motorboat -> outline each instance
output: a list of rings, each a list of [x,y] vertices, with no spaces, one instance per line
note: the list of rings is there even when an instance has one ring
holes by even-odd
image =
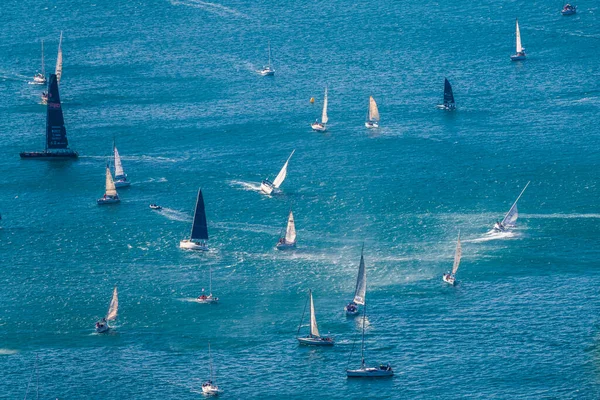
[[[160,210],[158,211],[162,210],[162,206],[160,206],[156,204],[150,204],[149,207],[150,209],[155,210]]]

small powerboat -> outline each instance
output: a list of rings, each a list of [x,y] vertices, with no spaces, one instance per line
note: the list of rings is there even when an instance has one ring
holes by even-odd
[[[162,206],[160,206],[156,204],[150,204],[149,207],[150,209],[155,210],[160,210],[158,211],[162,210]]]
[[[567,16],[576,14],[576,6],[570,5],[571,4],[566,4],[561,11],[561,13],[563,16]]]
[[[364,364],[358,369],[350,370],[351,369],[346,370],[347,376],[348,377],[390,377],[394,375],[392,368],[389,364],[385,365],[381,365],[378,367],[365,367]]]

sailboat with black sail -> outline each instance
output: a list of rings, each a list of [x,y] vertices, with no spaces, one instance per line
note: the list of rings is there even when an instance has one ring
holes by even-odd
[[[318,329],[316,318],[312,292],[313,291],[309,290],[309,296],[308,300],[310,304],[310,330],[308,335],[304,337],[296,336],[299,343],[303,345],[322,346],[333,346],[334,342],[333,338],[321,336]],[[305,307],[300,324],[297,335],[299,334],[303,322],[306,309],[306,304]]]
[[[74,159],[78,158],[78,153],[69,148],[59,94],[57,76],[51,73],[48,88],[48,94],[46,124],[46,138],[44,151],[30,152],[21,152],[20,157],[24,159],[39,159],[43,160],[54,159]]]
[[[452,87],[450,83],[447,78],[445,78],[444,87],[443,102],[444,103],[437,106],[438,108],[451,111],[456,109],[456,107],[453,92]]]
[[[208,251],[207,243],[208,237],[207,223],[204,200],[201,189],[199,189],[198,194],[191,233],[189,239],[180,240],[180,248],[184,249],[193,250]]]
[[[285,231],[285,235],[280,238],[276,246],[277,249],[282,250],[295,248],[296,244],[296,233],[294,217],[292,210],[290,210],[288,218],[287,226]]]
[[[366,270],[363,253],[364,247],[363,245],[363,250],[361,250],[361,256],[357,278],[355,293],[353,300],[345,307],[346,314],[350,316],[357,315],[359,312],[358,305],[365,305],[366,289],[367,283]]]

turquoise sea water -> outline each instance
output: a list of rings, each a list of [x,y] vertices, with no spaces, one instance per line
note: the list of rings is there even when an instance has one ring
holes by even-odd
[[[335,0],[311,3],[234,0],[216,3],[197,0],[117,2],[28,1],[1,5],[0,82],[2,129],[0,189],[0,398],[22,398],[39,354],[40,398],[189,399],[201,397],[201,384],[208,376],[208,344],[210,340],[218,383],[229,399],[600,398],[599,190],[600,10],[596,1],[580,1],[576,17],[561,17],[559,2],[485,1],[467,5],[450,1],[414,3],[375,1],[369,5]],[[26,84],[39,67],[40,39],[45,41],[47,70],[53,70],[60,31],[64,30],[64,67],[60,90],[70,144],[82,157],[76,162],[20,161],[18,151],[43,149],[45,108],[37,103],[42,88]],[[342,310],[351,297],[363,242],[368,273],[367,362],[390,362],[397,373],[393,380],[347,381],[344,369],[361,363],[353,345],[360,331],[361,318],[347,319]],[[121,204],[99,208],[94,201],[103,194],[105,164],[115,136],[132,187],[121,190]],[[313,289],[320,330],[337,338],[332,349],[299,348],[295,336],[309,288]],[[211,237],[208,255],[181,251],[177,243],[189,233],[197,188],[203,188]],[[532,182],[519,204],[519,226],[511,237],[486,241],[485,232],[502,217],[527,181]],[[95,335],[92,326],[106,311],[114,285],[120,290],[120,314],[114,334]],[[292,149],[296,149],[281,196],[268,197],[256,192],[262,178],[274,177]],[[273,249],[292,206],[298,230],[298,249],[283,253]],[[455,289],[442,284],[441,274],[451,267],[458,229],[463,237],[463,260]],[[329,132],[312,133],[308,124],[319,116],[325,84],[329,87]],[[452,82],[459,111],[449,114],[434,108],[441,100],[444,76]],[[382,128],[368,132],[363,125],[369,94],[378,101]],[[528,61],[513,64],[514,18],[518,16]],[[210,266],[219,306],[191,302],[207,285]],[[267,61],[267,40],[271,39],[275,77],[263,79],[254,72]],[[165,206],[161,213],[147,209],[151,202]]]

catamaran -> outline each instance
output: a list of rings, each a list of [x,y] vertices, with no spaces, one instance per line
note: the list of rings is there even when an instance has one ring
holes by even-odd
[[[454,99],[452,87],[449,81],[445,77],[444,89],[443,102],[444,103],[437,106],[438,108],[451,111],[456,109],[455,101]]]
[[[268,47],[268,64],[258,71],[260,75],[265,76],[273,76],[275,72],[273,68],[271,66],[271,51],[270,42],[269,40]]]
[[[120,202],[120,199],[116,190],[116,189],[109,166],[107,163],[106,170],[105,189],[105,193],[103,197],[97,200],[97,204],[100,205],[111,204]]]
[[[510,56],[511,60],[514,61],[519,61],[524,60],[526,59],[525,48],[522,47],[520,31],[519,27],[518,18],[516,21],[516,54]]]
[[[301,328],[305,313],[306,309],[306,304],[304,309],[300,325],[298,329],[297,335],[297,339],[299,343],[304,345],[323,346],[333,346],[334,342],[333,338],[320,336],[317,324],[314,307],[312,292],[313,291],[309,290],[310,314],[310,330],[309,334],[305,337],[298,337]]]
[[[492,232],[502,232],[506,231],[515,226],[515,224],[518,218],[518,211],[517,204],[519,200],[530,183],[528,182],[505,216],[501,222],[496,222],[493,227]]]
[[[108,311],[105,317],[104,317],[99,321],[95,323],[95,329],[97,333],[105,333],[109,331],[109,330],[113,328],[109,326],[108,322],[116,320],[118,312],[118,292],[116,286],[113,291],[113,295],[110,303]]]
[[[215,296],[213,296],[212,291],[212,267],[209,267],[209,295],[205,295],[204,288],[202,288],[202,293],[201,295],[197,297],[196,301],[200,303],[205,304],[217,303],[219,299]]]
[[[46,138],[44,151],[32,152],[21,152],[19,157],[23,158],[44,159],[78,158],[78,153],[68,148],[68,143],[59,94],[57,77],[55,74],[51,74],[49,79],[47,108],[46,129]]]
[[[292,210],[290,210],[286,229],[285,234],[279,240],[276,246],[277,249],[282,250],[293,248],[295,248],[296,244],[296,236],[295,223],[293,214]]]
[[[460,233],[459,231],[458,238],[455,253],[454,259],[454,263],[451,272],[448,272],[443,275],[443,281],[449,284],[454,286],[456,282],[456,273],[459,267],[460,261],[461,261],[462,251],[460,239]]]
[[[378,367],[367,367],[365,363],[364,353],[365,345],[365,332],[366,310],[366,304],[365,307],[365,312],[363,317],[362,326],[361,356],[361,364],[360,368],[356,369],[347,369],[346,372],[348,378],[352,378],[371,377],[375,378],[384,377],[390,377],[394,375],[392,368],[389,363],[385,365],[383,363]]]
[[[223,392],[219,388],[214,382],[213,366],[212,362],[212,358],[210,348],[210,342],[209,344],[209,363],[210,375],[210,379],[202,384],[202,390],[205,395],[210,396],[218,396]]]
[[[323,108],[322,112],[321,121],[315,120],[315,122],[311,124],[312,129],[316,131],[320,131],[322,132],[326,131],[326,125],[328,121],[327,109],[328,105],[328,90],[326,86],[325,90]]]
[[[191,233],[189,239],[180,240],[180,248],[191,250],[195,250],[208,251],[207,243],[208,237],[207,223],[204,200],[201,189],[199,189],[198,194]]]
[[[41,43],[42,55],[41,72],[36,73],[33,78],[33,81],[29,82],[30,84],[39,85],[44,85],[48,82],[47,81],[45,74],[44,53],[44,43],[42,39]]]
[[[62,46],[62,42],[63,34],[61,30],[61,32],[59,42],[59,44],[56,64],[55,69],[55,73],[57,77],[57,83],[60,83],[60,81],[62,74],[62,65],[63,61]],[[48,93],[47,92],[43,92],[41,96],[41,104],[47,104],[48,97]]]
[[[130,181],[127,180],[127,176],[124,172],[120,156],[118,151],[114,142],[113,143],[114,160],[115,172],[115,187],[126,187],[130,186]]]
[[[380,117],[377,105],[373,97],[371,96],[370,95],[369,102],[369,107],[367,117],[367,121],[366,119],[365,126],[368,128],[378,128],[379,126]]]
[[[361,249],[361,256],[359,266],[354,297],[352,301],[345,307],[346,314],[350,316],[357,315],[359,312],[358,305],[365,305],[366,287],[367,284],[366,271],[363,254],[364,246],[362,251]]]
[[[285,179],[287,175],[287,170],[288,164],[295,151],[294,149],[280,171],[276,177],[272,182],[267,179],[263,180],[260,187],[261,191],[267,194],[271,194],[274,189],[278,189]]]

